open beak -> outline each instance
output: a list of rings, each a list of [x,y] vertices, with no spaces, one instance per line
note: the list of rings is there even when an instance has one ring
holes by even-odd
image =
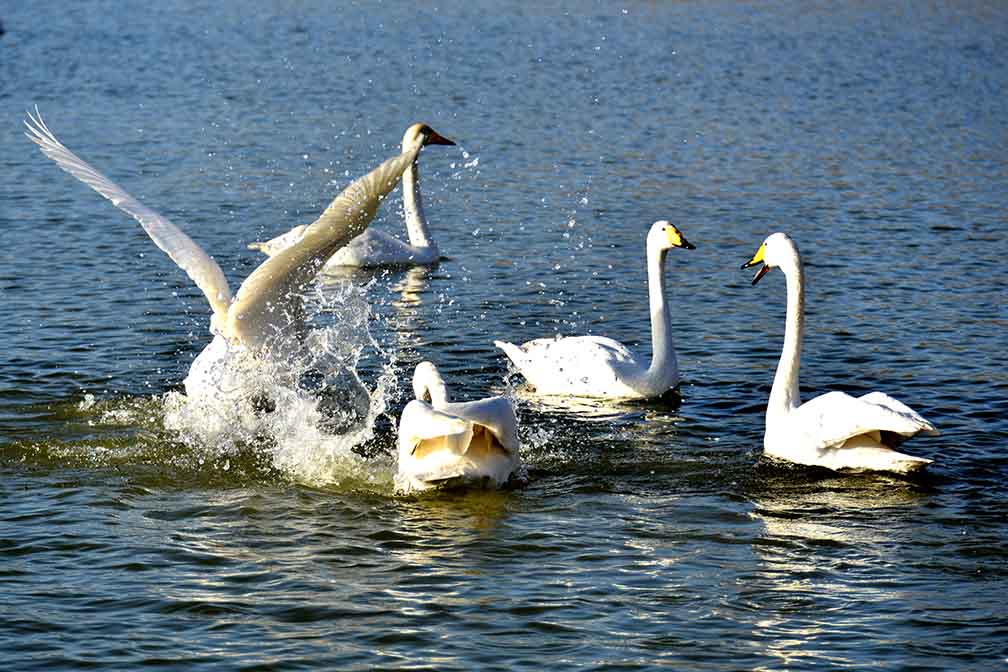
[[[766,264],[764,260],[765,244],[764,242],[759,248],[750,260],[744,263],[741,267],[743,269],[749,268],[758,264],[763,264],[756,272],[752,280],[752,285],[758,284],[759,280],[771,269]]]

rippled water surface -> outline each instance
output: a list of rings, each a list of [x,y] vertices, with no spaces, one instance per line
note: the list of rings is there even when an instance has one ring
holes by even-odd
[[[0,639],[4,669],[597,669],[1003,669],[1008,663],[1008,457],[1006,258],[1008,254],[1008,9],[987,2],[927,3],[485,3],[163,2],[12,3],[0,8],[0,228],[4,362],[0,372]],[[371,394],[371,416],[358,446],[288,416],[268,440],[200,440],[176,406],[189,363],[209,340],[205,300],[132,220],[49,162],[20,133],[25,111],[36,103],[62,141],[213,252],[235,287],[261,260],[246,244],[311,221],[343,185],[394,152],[408,123],[424,120],[460,146],[425,148],[421,164],[428,217],[446,259],[436,269],[366,273],[326,280],[312,296],[314,326],[340,346]],[[784,280],[775,272],[753,288],[739,265],[776,229],[790,232],[806,257],[808,320],[802,371],[803,393],[887,391],[934,421],[942,435],[913,440],[906,451],[935,460],[928,476],[910,481],[879,475],[844,476],[783,466],[761,458],[763,413],[783,334]],[[651,221],[676,221],[697,250],[672,250],[667,268],[682,381],[680,397],[629,405],[548,406],[528,397],[491,341],[588,332],[612,336],[648,353],[649,336],[643,238]],[[529,485],[516,491],[394,495],[393,425],[410,392],[409,375],[422,358],[437,362],[457,398],[515,394]],[[401,234],[397,194],[373,225]]]

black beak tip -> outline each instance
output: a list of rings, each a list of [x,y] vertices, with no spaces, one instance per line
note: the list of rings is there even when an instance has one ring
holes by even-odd
[[[690,250],[694,250],[696,249],[695,245],[692,244],[684,240],[682,242],[682,247],[685,249]]]

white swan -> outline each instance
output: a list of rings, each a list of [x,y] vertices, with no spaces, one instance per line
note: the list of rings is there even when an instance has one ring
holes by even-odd
[[[764,447],[765,454],[800,464],[820,466],[835,470],[912,472],[923,468],[932,461],[900,453],[892,448],[918,433],[937,434],[933,425],[907,406],[881,392],[873,392],[857,398],[835,391],[801,403],[798,377],[804,325],[804,278],[802,262],[796,244],[784,233],[775,233],[767,238],[743,268],[762,263],[751,283],[755,285],[770,268],[780,268],[785,275],[787,291],[787,310],[783,350],[776,372],[767,408]]]
[[[659,397],[680,382],[672,336],[663,267],[667,251],[673,248],[695,249],[675,226],[666,221],[657,221],[651,227],[646,238],[646,248],[652,335],[652,361],[646,366],[624,345],[612,339],[599,336],[560,337],[535,339],[518,346],[502,341],[494,342],[509,358],[539,394],[638,399]]]
[[[407,167],[402,176],[404,215],[409,244],[378,230],[369,229],[357,236],[328,260],[325,268],[356,267],[432,265],[440,261],[440,252],[430,233],[420,194],[418,167],[415,161]],[[248,247],[272,256],[299,240],[304,231],[304,226],[299,226],[268,241],[250,243]],[[419,136],[425,137],[425,144],[455,145],[454,142],[441,136],[428,127],[420,124],[409,126],[403,137],[402,146],[404,152],[416,143]]]
[[[432,362],[422,362],[416,367],[413,378],[414,400],[408,403],[401,414],[398,432],[398,472],[395,480],[397,489],[402,492],[420,491],[446,483],[453,483],[503,486],[519,466],[519,452],[516,417],[510,401],[500,396],[469,402],[449,402],[446,385]]]
[[[253,360],[282,356],[286,349],[297,346],[305,328],[301,293],[328,258],[363,230],[373,218],[381,201],[395,186],[403,172],[411,165],[434,131],[420,132],[404,151],[353,182],[337,197],[314,223],[306,227],[297,243],[262,263],[243,282],[234,297],[219,265],[182,231],[167,219],[140,203],[120,187],[65,147],[48,128],[36,108],[34,117],[30,112],[25,123],[29,131],[26,135],[62,169],[82,181],[138,221],[153,241],[195,282],[207,299],[212,310],[210,329],[215,338],[195,360],[185,381],[187,395],[220,393],[224,389],[231,389],[241,371],[220,372],[222,361],[240,361],[253,368]]]

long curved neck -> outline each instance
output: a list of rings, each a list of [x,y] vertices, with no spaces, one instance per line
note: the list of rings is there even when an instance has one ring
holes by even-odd
[[[414,391],[417,399],[423,399],[428,396],[432,407],[437,408],[443,407],[449,401],[447,388],[441,376],[435,371],[428,371],[423,377],[416,381],[414,385]]]
[[[437,247],[431,238],[423,208],[420,190],[418,165],[415,160],[405,171],[402,178],[403,188],[403,201],[404,215],[407,232],[411,245],[415,247]]]
[[[676,356],[672,340],[670,316],[666,298],[666,283],[664,271],[665,259],[667,251],[649,246],[647,250],[647,261],[652,340],[652,360],[646,374],[647,380],[663,388],[670,377],[677,378],[678,374]]]
[[[795,249],[792,263],[780,266],[786,278],[787,296],[786,319],[784,342],[781,355],[776,372],[768,404],[768,412],[793,409],[801,405],[799,385],[799,372],[802,341],[804,330],[804,274],[800,257]]]

